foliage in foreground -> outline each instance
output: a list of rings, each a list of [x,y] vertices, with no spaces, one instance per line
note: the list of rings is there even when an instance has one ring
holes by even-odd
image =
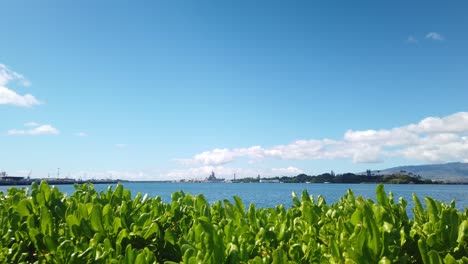
[[[43,182],[31,186],[30,190],[11,188],[6,195],[0,192],[0,262],[5,263],[217,263],[468,263],[468,208],[463,212],[457,211],[453,202],[448,205],[426,197],[424,209],[418,198],[414,196],[414,220],[408,217],[406,211],[407,202],[400,198],[396,204],[391,193],[387,196],[382,185],[376,187],[376,202],[355,196],[350,189],[336,204],[327,205],[323,197],[319,196],[315,199],[304,190],[300,199],[293,192],[294,205],[289,209],[280,204],[274,208],[257,208],[252,204],[246,209],[240,198],[234,196],[234,201],[218,201],[210,205],[202,195],[193,196],[182,192],[173,193],[171,203],[164,203],[160,197],[150,198],[139,193],[133,199],[130,191],[118,184],[114,191],[111,186],[104,192],[97,192],[92,185],[76,185],[74,194],[66,196],[57,189]]]

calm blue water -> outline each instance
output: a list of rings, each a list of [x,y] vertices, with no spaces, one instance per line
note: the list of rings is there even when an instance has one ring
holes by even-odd
[[[133,196],[139,192],[150,195],[150,197],[160,196],[164,201],[169,202],[172,193],[181,190],[192,195],[203,194],[210,203],[219,200],[228,199],[232,201],[232,197],[236,195],[243,199],[246,208],[250,203],[254,203],[259,207],[273,207],[279,204],[282,204],[288,207],[292,205],[291,193],[294,191],[299,197],[305,188],[309,193],[315,197],[322,195],[326,200],[328,204],[337,202],[339,198],[343,196],[350,187],[358,197],[358,195],[375,200],[375,189],[377,185],[373,184],[275,184],[246,183],[238,184],[210,183],[134,183],[123,183],[124,187],[131,190]],[[408,201],[408,207],[413,208],[412,197],[412,193],[415,193],[424,204],[423,197],[428,196],[440,201],[448,203],[455,199],[456,207],[460,210],[465,210],[468,206],[468,185],[385,185],[386,192],[393,192],[396,201],[398,201],[398,197],[402,197]],[[73,193],[74,189],[73,185],[57,185],[61,191],[69,194]],[[105,191],[109,185],[98,185],[94,188],[99,191]],[[0,191],[5,191],[9,188],[6,186],[0,186]],[[19,186],[19,188],[24,188],[24,186]]]

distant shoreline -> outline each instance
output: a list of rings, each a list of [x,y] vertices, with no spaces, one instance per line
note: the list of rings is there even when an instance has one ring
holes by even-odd
[[[54,180],[46,179],[26,179],[22,180],[13,180],[8,181],[4,180],[0,180],[0,186],[25,186],[33,184],[35,182],[39,184],[42,180],[52,185],[61,185],[84,184],[88,183],[95,184],[106,184],[129,183],[175,183],[173,184],[185,183],[189,184],[196,183],[205,183],[234,184],[243,184],[247,183],[258,184],[282,184],[286,183],[311,184],[380,184],[413,184],[422,185],[420,184],[429,185],[438,185],[442,184],[447,185],[468,185],[468,182],[295,182],[291,181],[283,182],[284,181],[276,182],[243,181],[242,179],[234,181],[214,182],[194,181],[196,182],[186,181],[160,180],[108,180],[104,179],[92,180],[85,180],[63,179],[52,179]]]
[[[194,182],[186,181],[182,181],[160,180],[120,180],[119,183],[171,183],[178,184],[182,183],[193,184],[193,183],[200,184],[200,183],[204,184],[208,183],[231,184],[243,184],[247,183],[258,184],[276,184],[274,183],[252,182],[233,181],[219,182],[208,182],[198,181]],[[449,185],[468,185],[468,182],[444,182],[422,183],[401,183],[379,182],[364,182],[342,183],[327,183],[315,182],[311,183],[301,182],[277,182],[280,184],[286,183],[286,184],[290,183],[311,184],[415,184],[422,185],[420,184],[429,185],[438,185],[442,184]]]
[[[61,185],[82,184],[88,183],[97,184],[114,184],[122,181],[118,180],[107,180],[103,179],[95,180],[85,180],[63,179],[52,179],[54,180],[46,179],[23,179],[21,180],[1,180],[0,182],[0,186],[13,186],[26,185],[30,185],[36,182],[38,184],[42,181],[44,181],[51,185]]]

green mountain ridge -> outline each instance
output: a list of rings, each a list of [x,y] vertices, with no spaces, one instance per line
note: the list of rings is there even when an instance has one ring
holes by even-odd
[[[386,174],[398,173],[402,172],[411,173],[415,174],[427,179],[444,181],[445,182],[459,182],[468,183],[468,163],[456,162],[451,162],[453,163],[437,164],[415,165],[401,166],[380,170],[372,171],[372,173],[377,175]]]

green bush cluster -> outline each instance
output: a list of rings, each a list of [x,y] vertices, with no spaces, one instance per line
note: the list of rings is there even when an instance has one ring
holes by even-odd
[[[382,184],[376,187],[376,202],[355,196],[350,189],[336,204],[327,205],[323,197],[319,196],[315,199],[304,190],[300,198],[292,193],[293,206],[289,208],[279,205],[273,208],[257,208],[252,203],[247,209],[239,197],[234,197],[233,202],[226,200],[209,204],[203,195],[194,196],[180,192],[173,193],[171,203],[164,203],[160,197],[149,198],[138,193],[133,199],[130,191],[119,185],[99,193],[90,184],[76,185],[74,193],[68,196],[43,182],[28,189],[10,188],[6,194],[0,192],[0,262],[5,263],[264,263],[468,263],[467,253],[468,227],[467,208],[463,213],[456,209],[454,203],[448,205],[425,197],[426,210],[415,195],[414,219],[409,218],[406,212],[407,202],[401,198],[395,203],[392,194],[387,195]]]

